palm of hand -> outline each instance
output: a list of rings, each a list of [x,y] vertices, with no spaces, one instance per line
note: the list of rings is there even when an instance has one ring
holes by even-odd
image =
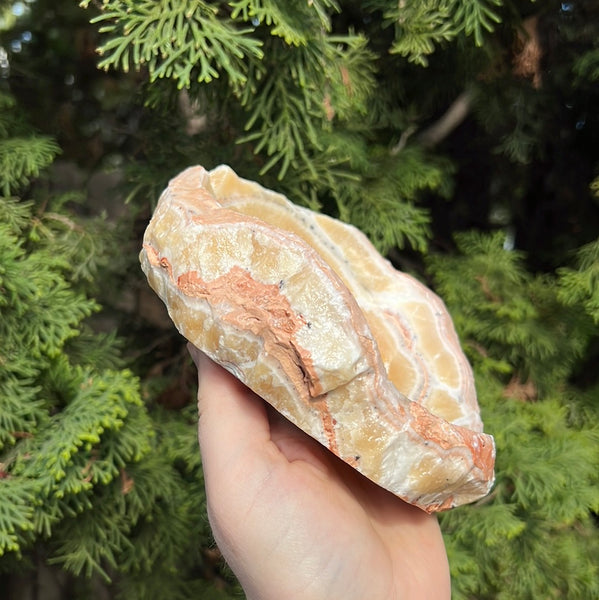
[[[364,478],[278,414],[225,371],[192,348],[194,359],[200,363],[200,441],[207,494],[209,518],[217,544],[250,598],[263,600],[354,599],[449,599],[450,587],[446,553],[436,519],[409,505]]]

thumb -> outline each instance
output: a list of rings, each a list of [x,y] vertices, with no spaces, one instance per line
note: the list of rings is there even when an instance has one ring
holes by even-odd
[[[209,479],[220,474],[230,478],[231,468],[239,468],[239,463],[253,456],[254,460],[262,455],[266,444],[270,443],[270,428],[264,401],[223,368],[214,362],[193,345],[188,344],[188,349],[198,369],[198,378],[199,440],[205,478]]]

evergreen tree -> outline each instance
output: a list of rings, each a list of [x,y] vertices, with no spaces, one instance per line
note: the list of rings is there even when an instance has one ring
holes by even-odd
[[[86,290],[100,270],[112,237],[104,222],[78,217],[70,206],[74,197],[48,194],[40,178],[59,150],[53,140],[32,131],[23,120],[12,97],[3,91],[0,95],[0,159],[3,189],[0,198],[0,481],[0,588],[16,599],[42,584],[40,573],[52,564],[77,577],[66,587],[81,597],[91,597],[95,588],[115,582],[114,597],[139,598],[165,598],[185,598],[218,593],[193,573],[203,568],[202,547],[209,544],[193,410],[175,416],[156,409],[151,416],[143,401],[139,379],[123,365],[118,341],[113,334],[94,333],[84,320],[100,308]],[[32,176],[39,177],[36,186],[29,186]],[[20,194],[31,194],[33,199],[25,201]]]
[[[489,498],[442,516],[441,521],[451,559],[455,598],[596,598],[599,594],[596,557],[599,550],[596,524],[590,511],[597,512],[599,501],[597,403],[599,388],[596,381],[589,387],[573,385],[583,357],[597,337],[596,316],[590,296],[596,299],[599,289],[596,283],[591,294],[587,283],[598,265],[581,262],[581,270],[564,269],[559,277],[543,275],[533,276],[523,268],[523,255],[504,249],[505,234],[485,235],[472,232],[458,236],[459,256],[432,256],[429,261],[438,288],[452,312],[460,334],[474,366],[476,382],[486,427],[495,434],[497,449],[497,481]],[[584,249],[581,257],[588,256],[589,249]],[[563,295],[566,289],[575,293]]]
[[[169,178],[191,164],[230,164],[239,174],[287,194],[291,199],[358,225],[398,265],[433,285],[448,305],[474,369],[484,422],[497,441],[497,483],[489,498],[442,515],[456,598],[599,598],[597,515],[599,510],[598,473],[599,328],[598,149],[598,12],[593,3],[577,0],[561,3],[488,0],[438,0],[419,2],[309,0],[271,1],[106,0],[75,3],[38,0],[23,18],[14,18],[13,2],[0,0],[0,75],[13,93],[2,95],[0,113],[1,247],[0,454],[0,570],[40,570],[46,562],[69,574],[71,582],[92,597],[98,578],[126,598],[234,596],[235,588],[212,562],[194,425],[193,392],[181,340],[126,312],[119,337],[93,332],[87,323],[100,302],[114,314],[122,309],[111,291],[143,287],[134,251],[151,208]],[[58,141],[65,156],[92,170],[114,164],[125,173],[127,197],[136,217],[117,232],[90,215],[86,201],[54,194],[40,176],[59,150],[52,138],[31,131],[19,114],[29,108],[29,121]],[[126,243],[131,249],[124,261],[114,250]]]

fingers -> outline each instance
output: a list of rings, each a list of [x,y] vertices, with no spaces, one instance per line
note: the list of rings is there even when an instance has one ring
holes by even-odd
[[[188,348],[198,368],[199,382],[198,390],[199,428],[200,442],[202,446],[202,453],[210,453],[217,448],[219,455],[239,445],[262,443],[269,435],[268,421],[263,402],[232,375],[211,360],[203,353],[189,343]]]
[[[270,427],[264,401],[256,395],[233,376],[191,345],[187,346],[198,368],[199,374],[198,398],[199,418],[198,432],[204,473],[207,486],[213,489],[215,494],[227,493],[237,486],[250,488],[257,484],[253,482],[262,480],[273,467],[274,454],[275,449],[270,440]]]

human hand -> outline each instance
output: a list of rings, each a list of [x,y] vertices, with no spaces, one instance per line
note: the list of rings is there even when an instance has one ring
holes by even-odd
[[[450,581],[446,553],[437,520],[369,481],[288,421],[226,371],[190,345],[189,349],[199,370],[199,438],[206,488],[209,521],[218,547],[240,582],[250,600],[336,600],[446,599],[450,597]]]

